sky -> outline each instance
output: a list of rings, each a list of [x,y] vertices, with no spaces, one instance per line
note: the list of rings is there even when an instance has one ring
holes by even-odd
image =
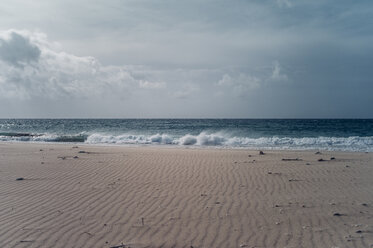
[[[49,1],[5,0],[0,2],[0,118],[373,118],[373,0],[328,0],[199,0],[178,1],[164,0],[59,0]]]

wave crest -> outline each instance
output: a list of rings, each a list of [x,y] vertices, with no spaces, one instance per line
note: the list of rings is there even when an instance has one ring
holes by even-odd
[[[299,138],[291,137],[263,137],[255,138],[231,136],[223,133],[210,133],[203,132],[197,135],[188,134],[178,137],[166,134],[146,135],[133,135],[129,134],[119,135],[113,135],[93,134],[87,137],[86,143],[95,144],[105,143],[108,144],[151,144],[155,145],[162,144],[186,146],[203,146],[226,147],[258,148],[263,149],[321,149],[330,150],[353,151],[373,151],[373,137],[361,137],[357,136],[347,137],[303,137]]]
[[[212,133],[202,132],[198,135],[188,134],[181,136],[166,134],[155,134],[151,135],[139,134],[125,134],[117,135],[98,133],[94,133],[89,135],[84,133],[72,135],[46,134],[20,133],[0,133],[0,141],[47,142],[84,142],[88,144],[110,144],[147,145],[170,145],[206,147],[204,146],[217,147],[246,148],[263,149],[297,149],[301,150],[308,149],[336,150],[345,151],[362,151],[373,152],[373,136],[359,137],[360,136],[342,137],[279,137],[275,136],[271,137],[260,137],[256,138],[233,136],[222,132]]]
[[[110,144],[161,144],[174,144],[173,141],[172,137],[166,134],[159,134],[147,136],[148,135],[135,135],[131,134],[115,135],[111,135],[95,133],[96,134],[93,134],[88,136],[86,141],[84,142],[91,144],[99,144],[103,143]]]

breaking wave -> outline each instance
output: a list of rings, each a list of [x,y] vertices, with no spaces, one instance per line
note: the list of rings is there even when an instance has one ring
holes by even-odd
[[[178,138],[167,134],[145,135],[133,135],[129,134],[119,135],[113,135],[95,134],[89,135],[85,142],[91,144],[146,144],[157,145],[161,144],[168,145],[191,146],[204,146],[221,147],[244,148],[278,149],[318,149],[329,150],[352,151],[364,151],[373,152],[373,137],[360,137],[356,136],[348,137],[303,137],[299,138],[291,137],[263,137],[257,138],[230,136],[226,134],[218,133],[209,134],[205,132],[195,135],[187,134]]]
[[[275,136],[271,137],[261,137],[257,138],[233,136],[222,132],[212,133],[202,132],[197,135],[188,134],[181,136],[166,134],[143,135],[141,134],[128,134],[114,135],[101,133],[85,134],[85,133],[70,135],[46,134],[20,133],[0,133],[0,141],[45,142],[54,142],[83,143],[90,144],[141,145],[169,145],[176,146],[217,147],[240,148],[269,149],[288,149],[292,150],[313,149],[329,150],[350,151],[360,151],[373,152],[373,136],[359,137],[361,136],[341,137],[279,137]]]

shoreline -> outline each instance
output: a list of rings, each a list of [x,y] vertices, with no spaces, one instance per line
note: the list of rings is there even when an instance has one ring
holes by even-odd
[[[324,151],[315,155],[316,150],[263,150],[265,155],[259,155],[259,150],[243,149],[230,149],[148,146],[113,146],[61,143],[0,142],[0,232],[0,247],[114,247],[122,244],[126,247],[264,247],[370,247],[373,243],[373,181],[373,153],[359,152]]]
[[[294,148],[288,149],[272,147],[245,147],[223,146],[201,145],[190,145],[168,144],[125,144],[103,143],[96,143],[74,142],[58,142],[50,141],[52,142],[28,141],[0,141],[0,145],[3,144],[21,144],[25,145],[30,144],[43,146],[44,145],[83,146],[94,147],[111,147],[134,148],[144,148],[177,149],[182,149],[221,150],[230,150],[253,151],[257,151],[264,150],[262,151],[285,152],[289,152],[293,151],[298,152],[318,152],[353,153],[373,153],[373,151],[366,151],[344,150],[333,150],[322,148],[317,149],[315,148],[306,149],[302,148],[296,149]]]

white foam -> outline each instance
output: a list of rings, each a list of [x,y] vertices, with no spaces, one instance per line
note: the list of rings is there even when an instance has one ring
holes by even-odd
[[[266,149],[289,149],[293,150],[314,149],[330,150],[349,151],[362,151],[373,152],[373,136],[359,137],[360,136],[342,137],[303,137],[299,138],[289,137],[264,137],[254,138],[233,136],[227,133],[221,132],[212,133],[202,132],[198,135],[188,134],[181,136],[166,134],[155,134],[151,135],[139,134],[124,134],[118,135],[98,133],[91,134],[83,133],[77,135],[67,136],[63,136],[55,134],[31,135],[27,136],[18,136],[0,135],[0,141],[47,142],[81,142],[86,138],[85,143],[92,144],[105,144],[154,145],[169,145],[205,147],[203,146],[218,147],[243,148]]]
[[[172,144],[173,140],[169,135],[164,134],[160,135],[161,134],[155,134],[157,135],[153,135],[150,137],[150,141],[153,143],[168,144]]]
[[[203,132],[197,135],[188,134],[178,137],[166,134],[144,135],[138,135],[126,134],[114,136],[115,135],[95,134],[89,135],[85,143],[95,144],[99,143],[116,144],[151,144],[155,145],[162,144],[186,146],[204,146],[227,147],[240,147],[251,148],[274,149],[319,149],[330,150],[353,151],[373,151],[373,137],[360,137],[356,136],[350,137],[305,137],[301,138],[287,137],[263,137],[255,138],[231,136],[225,133],[209,133]]]
[[[179,139],[177,143],[183,145],[195,145],[197,142],[197,138],[195,136],[188,134],[180,138]]]
[[[173,139],[169,136],[166,134],[157,134],[148,136],[146,135],[139,135],[127,134],[119,135],[115,136],[115,135],[102,134],[94,133],[96,134],[89,135],[86,141],[84,142],[91,144],[103,143],[114,144],[157,144],[155,143],[162,144],[173,144]]]

